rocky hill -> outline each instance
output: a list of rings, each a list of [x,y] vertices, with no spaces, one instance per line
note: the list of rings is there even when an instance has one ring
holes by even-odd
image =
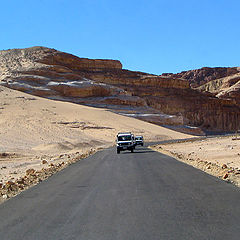
[[[175,74],[171,73],[163,73],[162,76],[165,76],[179,78],[188,80],[192,88],[195,88],[207,83],[213,80],[222,78],[230,76],[235,74],[239,72],[240,68],[234,67],[218,67],[212,68],[208,67],[204,67],[204,68],[186,71],[184,71],[180,73]]]
[[[225,77],[214,80],[211,81],[198,87],[199,90],[202,91],[209,92],[213,94],[217,97],[223,99],[230,99],[238,104],[240,104],[240,72],[226,77]]]
[[[217,94],[212,92],[206,92],[206,89],[193,89],[193,84],[196,88],[221,77],[231,76],[238,73],[238,68],[232,68],[230,69],[220,68],[216,70],[207,68],[200,70],[195,70],[191,73],[171,74],[166,74],[159,76],[122,69],[122,65],[119,61],[113,60],[89,59],[76,57],[70,54],[43,47],[35,47],[31,48],[0,51],[0,84],[10,88],[26,92],[37,96],[95,106],[108,108],[121,114],[127,115],[128,114],[135,117],[162,125],[190,125],[193,127],[200,127],[205,130],[224,131],[234,131],[239,128],[240,118],[240,105],[232,98],[219,98]]]
[[[225,99],[231,99],[234,103],[240,104],[240,67],[222,67],[212,68],[204,67],[204,68],[193,70],[188,71],[184,71],[180,73],[175,74],[169,73],[165,73],[161,76],[166,76],[171,78],[176,77],[188,80],[190,84],[191,88],[196,89],[202,92],[206,92],[211,93],[218,98]]]

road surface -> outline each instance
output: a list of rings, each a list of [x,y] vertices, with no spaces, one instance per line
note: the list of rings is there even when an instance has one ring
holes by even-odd
[[[172,158],[143,147],[138,147],[135,153],[125,152],[117,154],[114,148],[101,151],[90,157],[72,165],[39,184],[0,205],[0,240],[7,240],[111,240],[185,240],[189,239],[193,240],[204,239],[214,240],[225,239],[240,239],[240,193],[239,189],[216,178]]]

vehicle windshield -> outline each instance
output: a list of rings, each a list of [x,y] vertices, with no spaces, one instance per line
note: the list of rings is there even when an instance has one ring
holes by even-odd
[[[136,140],[142,140],[142,137],[136,137]]]
[[[122,136],[118,136],[118,141],[131,141],[131,135],[124,135]]]

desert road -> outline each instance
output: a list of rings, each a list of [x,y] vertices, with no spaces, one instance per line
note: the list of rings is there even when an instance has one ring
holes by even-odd
[[[225,239],[238,240],[240,236],[240,190],[236,187],[182,163],[172,158],[143,147],[138,147],[134,153],[124,152],[117,154],[115,148],[111,148],[101,151],[86,159],[78,162],[61,171],[40,184],[24,192],[0,205],[0,240],[114,240],[201,240],[205,239],[214,240]]]

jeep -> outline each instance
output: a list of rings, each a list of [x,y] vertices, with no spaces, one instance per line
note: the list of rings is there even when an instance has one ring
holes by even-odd
[[[136,144],[134,136],[131,132],[124,132],[126,133],[122,132],[124,133],[118,133],[117,136],[117,141],[116,139],[117,147],[117,153],[118,155],[121,151],[130,150],[132,152],[134,152],[135,146]]]

